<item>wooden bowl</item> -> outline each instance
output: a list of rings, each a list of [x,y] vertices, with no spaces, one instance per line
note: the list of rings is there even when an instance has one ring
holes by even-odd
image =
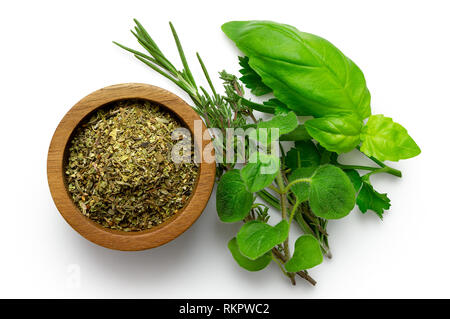
[[[194,120],[201,120],[195,111],[183,100],[171,92],[152,85],[131,83],[110,86],[94,92],[85,97],[69,110],[56,129],[49,148],[47,167],[48,182],[53,199],[59,211],[66,221],[79,233],[87,239],[97,244],[111,249],[131,251],[148,249],[162,245],[174,239],[188,229],[202,213],[209,199],[213,188],[215,177],[215,162],[208,163],[203,160],[199,165],[199,172],[193,192],[186,206],[171,218],[159,225],[147,230],[132,232],[108,229],[84,216],[73,201],[67,190],[66,181],[64,174],[65,154],[72,135],[79,123],[96,110],[111,102],[127,99],[140,99],[152,101],[175,113],[191,132],[194,141],[202,152],[209,141],[199,136],[194,136]],[[207,129],[202,123],[202,133]]]

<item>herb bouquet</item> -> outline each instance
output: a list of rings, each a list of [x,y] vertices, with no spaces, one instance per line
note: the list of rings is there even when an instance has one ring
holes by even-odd
[[[357,65],[328,41],[312,34],[301,32],[291,26],[268,21],[236,21],[225,23],[221,29],[245,55],[239,58],[241,78],[223,71],[218,74],[223,81],[224,94],[217,93],[199,53],[197,57],[210,88],[199,87],[191,72],[175,29],[170,25],[183,67],[180,71],[166,57],[141,24],[135,19],[136,26],[132,32],[146,53],[140,52],[116,43],[154,70],[172,81],[187,93],[192,100],[195,111],[202,117],[208,128],[215,129],[213,135],[216,154],[223,161],[218,161],[217,176],[216,208],[220,220],[227,223],[245,222],[235,237],[229,241],[228,247],[237,264],[249,271],[260,271],[273,261],[278,265],[282,273],[294,284],[297,276],[315,284],[308,271],[322,262],[324,256],[331,258],[327,228],[328,220],[343,218],[351,212],[356,204],[361,212],[373,211],[381,218],[390,205],[390,200],[386,195],[375,190],[370,181],[372,175],[383,173],[401,177],[401,172],[388,166],[383,162],[410,158],[420,154],[420,149],[402,126],[383,114],[371,115],[370,94],[363,74]],[[374,166],[342,164],[338,155],[356,149],[373,161]],[[289,232],[294,221],[305,234],[296,239],[293,249],[289,244]],[[244,84],[255,96],[274,95],[262,103],[256,103],[245,97]],[[283,220],[273,226],[268,223],[271,211],[279,211]],[[265,121],[257,120],[254,111],[272,114],[272,119]],[[249,134],[228,135],[229,129],[252,130]],[[296,145],[286,152],[279,141],[292,141]],[[308,120],[299,123],[298,116],[309,116]]]

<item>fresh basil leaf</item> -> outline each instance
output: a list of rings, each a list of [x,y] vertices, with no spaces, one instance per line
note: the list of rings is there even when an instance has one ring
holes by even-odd
[[[311,179],[309,199],[310,206],[314,214],[325,219],[337,219],[342,218],[349,214],[355,205],[355,190],[349,178],[340,168],[328,164],[318,168]]]
[[[232,21],[222,25],[222,30],[237,46],[245,54],[249,57],[249,64],[252,69],[261,76],[263,83],[272,88],[275,96],[290,108],[303,114],[318,117],[346,114],[356,114],[361,119],[367,118],[370,114],[370,94],[363,74],[356,64],[347,57],[327,40],[312,34],[301,32],[291,26],[268,21]]]
[[[271,226],[261,221],[250,221],[243,225],[237,235],[237,242],[240,252],[245,256],[253,260],[259,258],[272,249],[272,248],[281,243],[288,237],[289,230],[289,226],[286,220],[283,220],[275,226]]]
[[[260,76],[250,67],[248,63],[249,59],[248,57],[239,57],[239,63],[242,69],[238,71],[243,75],[240,77],[240,81],[245,84],[246,88],[247,86],[255,96],[259,96],[267,94],[272,92],[272,89],[265,85],[262,81]]]
[[[236,222],[245,218],[249,213],[253,203],[253,194],[248,191],[240,176],[239,170],[230,170],[222,176],[218,184],[216,195],[216,210],[221,221],[226,222]]]
[[[288,151],[286,155],[285,162],[286,166],[294,170],[300,167],[310,167],[319,166],[320,162],[320,155],[315,144],[311,141],[299,141],[295,143],[295,147]]]
[[[362,126],[362,122],[360,119],[350,116],[342,116],[340,117],[327,117],[311,119],[305,122],[305,126],[309,134],[323,146],[327,150],[339,153],[344,153],[353,150],[360,142],[360,135]]]
[[[320,248],[320,244],[314,236],[308,234],[300,237],[296,240],[295,245],[295,249],[292,258],[285,263],[285,269],[289,272],[296,272],[312,268],[322,263],[323,259],[322,253]]]
[[[238,264],[238,265],[247,270],[252,272],[261,270],[267,267],[272,260],[272,255],[270,251],[264,254],[260,257],[254,260],[252,260],[242,254],[239,249],[236,238],[232,238],[228,243],[228,247],[233,257]]]
[[[281,135],[279,139],[281,141],[307,141],[311,139],[311,137],[307,131],[304,125],[298,125],[294,130],[286,134]]]
[[[256,192],[270,185],[279,172],[280,163],[280,159],[274,155],[270,155],[259,152],[256,152],[251,155],[249,159],[249,163],[244,166],[240,171],[240,175],[245,184],[247,188],[250,192]]]
[[[390,161],[397,161],[401,159],[407,159],[419,155],[421,151],[417,144],[415,142],[410,136],[405,128],[399,124],[394,122],[391,118],[380,115],[372,115],[362,130],[361,135],[362,142],[361,149],[366,155],[374,157],[381,161],[389,160]]]
[[[355,192],[358,193],[361,188],[362,184],[362,179],[358,172],[357,171],[353,169],[348,169],[350,170],[344,170],[344,171],[347,175],[352,183],[355,189]]]
[[[292,185],[291,190],[296,196],[298,201],[303,202],[308,200],[310,192],[310,182],[300,182]],[[293,182],[293,181],[306,178],[310,179],[313,175],[317,167],[306,167],[304,168],[299,168],[293,171],[289,176],[289,182]]]
[[[378,192],[374,189],[372,185],[364,181],[362,185],[361,189],[356,200],[358,206],[362,213],[364,213],[370,210],[374,211],[382,220],[383,216],[384,210],[388,210],[391,206],[390,201],[386,194],[382,194]]]

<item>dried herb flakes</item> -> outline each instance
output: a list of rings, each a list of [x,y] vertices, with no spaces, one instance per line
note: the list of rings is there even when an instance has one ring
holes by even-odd
[[[95,113],[77,129],[70,143],[67,162],[65,170],[69,193],[83,214],[104,227],[126,231],[138,231],[151,228],[167,220],[185,206],[193,190],[198,172],[198,165],[193,162],[176,164],[171,160],[171,148],[177,141],[171,139],[172,131],[183,126],[172,114],[147,101],[137,100],[119,101],[112,106],[101,109]]]

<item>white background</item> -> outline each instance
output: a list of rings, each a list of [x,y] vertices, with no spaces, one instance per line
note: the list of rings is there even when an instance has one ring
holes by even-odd
[[[330,298],[450,297],[449,206],[449,164],[450,30],[449,7],[445,1],[193,1],[1,1],[0,8],[0,86],[1,97],[0,194],[1,204],[0,297],[30,297],[199,298],[203,297]],[[300,280],[294,288],[274,264],[259,273],[248,273],[237,266],[225,246],[240,226],[220,223],[216,215],[214,194],[200,219],[183,235],[167,245],[149,251],[133,252],[112,251],[95,245],[78,235],[61,217],[53,204],[46,181],[46,160],[48,147],[55,128],[68,109],[84,96],[104,86],[127,82],[142,82],[160,86],[188,99],[179,89],[111,43],[114,40],[138,48],[129,30],[135,17],[141,20],[169,57],[178,63],[175,47],[171,39],[168,21],[174,21],[196,77],[202,79],[194,54],[199,51],[212,74],[225,68],[236,73],[238,69],[235,46],[220,31],[221,24],[230,20],[268,19],[291,24],[302,30],[326,37],[358,64],[365,74],[372,97],[372,113],[384,113],[405,126],[422,149],[420,157],[392,164],[403,171],[405,177],[377,176],[373,179],[376,189],[389,194],[393,205],[383,221],[371,213],[363,215],[356,210],[345,219],[331,222],[329,228],[333,259],[311,270],[311,275],[319,282],[315,288]],[[81,279],[79,286],[72,279],[78,271]],[[215,76],[215,83],[220,87],[220,80]]]

